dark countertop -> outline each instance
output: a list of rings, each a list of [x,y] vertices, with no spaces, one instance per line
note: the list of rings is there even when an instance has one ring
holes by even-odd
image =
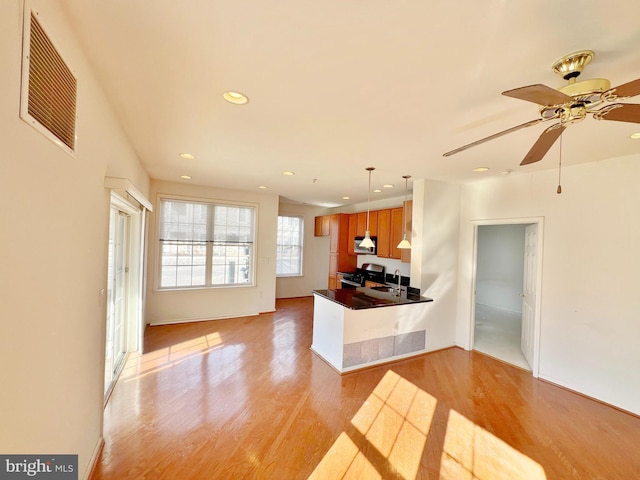
[[[404,291],[400,296],[396,296],[395,293],[377,290],[372,288],[360,287],[356,288],[319,290],[314,290],[313,293],[335,302],[347,308],[356,310],[381,307],[429,302],[433,302],[433,299]]]

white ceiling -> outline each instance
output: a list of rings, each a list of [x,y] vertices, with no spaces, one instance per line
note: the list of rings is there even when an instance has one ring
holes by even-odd
[[[567,83],[550,69],[554,61],[566,54],[589,48],[597,55],[580,78],[605,77],[615,86],[640,77],[640,0],[447,0],[312,0],[63,0],[68,16],[134,148],[152,178],[182,182],[181,175],[192,175],[191,183],[256,191],[259,185],[292,201],[330,206],[367,200],[367,166],[376,167],[371,185],[396,184],[371,199],[404,195],[404,175],[459,183],[499,175],[501,170],[513,170],[513,175],[558,167],[559,142],[536,164],[520,168],[519,163],[548,123],[523,129],[445,159],[442,153],[539,116],[535,104],[500,95],[502,91],[539,82],[557,88]],[[640,125],[589,118],[568,128],[563,136],[562,163],[570,165],[640,152],[640,140],[631,140],[628,135],[640,130]],[[229,89],[243,92],[251,98],[248,105],[236,106],[224,101],[221,94]],[[479,165],[492,168],[482,175],[470,171]],[[180,159],[181,151],[195,154],[196,160]],[[285,169],[296,172],[292,178],[280,175]]]

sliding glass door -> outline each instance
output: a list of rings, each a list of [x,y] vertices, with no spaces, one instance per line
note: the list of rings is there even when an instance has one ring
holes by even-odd
[[[130,216],[112,205],[110,212],[109,241],[108,254],[107,301],[106,341],[105,364],[105,396],[110,391],[124,360],[126,349],[127,283],[128,232]]]

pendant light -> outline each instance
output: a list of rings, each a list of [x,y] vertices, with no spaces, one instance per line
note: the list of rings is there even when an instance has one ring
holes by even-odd
[[[407,201],[408,183],[408,179],[412,177],[409,175],[405,175],[401,178],[405,178],[405,200],[403,204],[403,237],[402,241],[398,244],[396,248],[401,249],[411,249],[411,243],[407,240],[406,229],[406,205]]]
[[[370,237],[369,221],[370,219],[370,203],[371,181],[371,172],[376,169],[373,167],[367,167],[366,169],[369,173],[368,195],[367,204],[367,208],[366,229],[365,236],[359,246],[365,248],[372,248],[376,246]]]

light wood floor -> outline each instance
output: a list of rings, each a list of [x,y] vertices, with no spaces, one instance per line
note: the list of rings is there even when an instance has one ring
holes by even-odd
[[[147,353],[130,359],[106,406],[104,429],[105,446],[92,479],[339,479],[343,478],[529,480],[546,479],[640,479],[640,419],[531,377],[530,373],[478,353],[452,348],[393,364],[341,376],[310,351],[313,298],[278,300],[276,313],[246,318],[148,328],[145,337]]]

